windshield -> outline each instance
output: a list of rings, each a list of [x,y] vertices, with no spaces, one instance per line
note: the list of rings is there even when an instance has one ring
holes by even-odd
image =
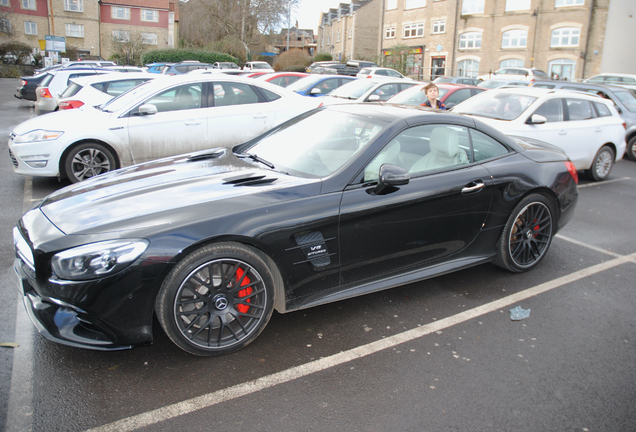
[[[308,89],[314,85],[319,81],[325,79],[325,75],[316,75],[314,76],[310,76],[302,78],[288,86],[287,89],[293,91],[298,91],[302,92]]]
[[[328,176],[342,167],[367,146],[370,141],[388,124],[379,120],[372,120],[365,116],[340,112],[336,110],[318,110],[299,117],[295,120],[262,139],[244,152],[266,161],[274,166],[276,170],[303,177],[315,178]],[[235,150],[242,154],[243,150],[238,146]]]
[[[614,93],[617,98],[621,101],[630,112],[636,112],[636,97],[633,92],[627,91],[615,91]]]
[[[267,63],[253,63],[252,65],[253,69],[271,69],[271,66]]]
[[[377,84],[368,80],[355,80],[340,87],[334,90],[330,94],[330,96],[348,99],[357,99],[360,97],[370,89]]]
[[[461,113],[500,120],[512,120],[517,118],[538,98],[536,97],[511,93],[502,91],[493,90],[483,92],[468,99],[455,107],[453,111]]]
[[[127,104],[129,100],[128,96],[133,97],[145,93],[149,87],[153,80],[150,80],[128,90],[123,93],[100,106],[103,111],[111,112],[115,112],[123,107]]]
[[[397,94],[388,100],[387,102],[391,103],[409,105],[418,106],[426,102],[427,98],[424,88],[427,86],[425,85],[419,85],[407,89]],[[439,92],[438,99],[442,100],[443,96],[450,90],[447,88],[442,88],[438,87]]]

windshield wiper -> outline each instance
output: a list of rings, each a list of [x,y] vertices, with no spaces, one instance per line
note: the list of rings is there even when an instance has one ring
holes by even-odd
[[[240,154],[236,154],[237,157],[242,158],[248,158],[261,163],[272,169],[275,169],[275,166],[270,162],[260,157],[255,154],[246,153],[242,153]]]

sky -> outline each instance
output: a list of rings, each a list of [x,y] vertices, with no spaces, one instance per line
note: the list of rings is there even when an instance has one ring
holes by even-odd
[[[300,0],[299,5],[293,8],[291,12],[291,25],[294,26],[297,19],[300,30],[301,29],[313,29],[316,34],[320,20],[321,12],[326,12],[331,8],[337,8],[340,3],[349,3],[351,0]]]

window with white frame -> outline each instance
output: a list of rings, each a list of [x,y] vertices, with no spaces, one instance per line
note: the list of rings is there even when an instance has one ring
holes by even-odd
[[[468,59],[466,60],[462,60],[457,63],[458,76],[468,77],[475,78],[479,75],[479,61],[472,59]]]
[[[572,6],[583,5],[585,4],[585,0],[555,0],[555,7]]]
[[[141,21],[152,22],[158,22],[159,20],[159,14],[157,10],[141,9]]]
[[[390,39],[395,38],[396,30],[396,28],[394,27],[386,27],[385,32],[385,39]]]
[[[529,10],[531,5],[531,0],[506,0],[505,9],[505,11]]]
[[[64,0],[64,7],[65,11],[78,12],[83,12],[83,0]]]
[[[148,45],[157,45],[158,43],[158,35],[154,33],[143,33],[141,34],[142,38],[142,43]]]
[[[10,6],[9,0],[0,0],[0,6],[4,6],[6,7]]]
[[[36,35],[38,34],[37,29],[37,24],[38,23],[34,22],[25,21],[24,23],[25,29],[25,34],[28,35]]]
[[[512,30],[503,33],[502,38],[502,48],[519,48],[526,47],[527,41],[527,31],[523,30]]]
[[[11,21],[8,19],[4,18],[0,18],[0,33],[11,33],[12,28],[11,25]]]
[[[338,30],[337,35],[337,37],[336,42],[340,42],[340,34],[341,34],[340,30]]]
[[[558,28],[552,31],[550,47],[573,47],[579,45],[580,33],[580,29],[574,28],[562,27],[564,28]]]
[[[329,47],[330,43],[330,35],[327,35],[327,44]]]
[[[419,23],[417,24],[413,24],[405,25],[404,28],[404,38],[412,38],[419,37],[423,36],[424,32],[424,25],[423,23]]]
[[[478,32],[467,32],[469,33],[464,33],[460,35],[459,48],[462,49],[474,49],[481,48],[481,44],[482,34]]]
[[[84,27],[83,25],[75,24],[67,24],[65,25],[66,35],[68,37],[72,37],[83,38],[84,36]]]
[[[112,19],[130,20],[130,8],[126,7],[119,7],[111,6],[111,15]]]
[[[499,68],[516,67],[524,67],[524,60],[518,59],[508,59],[501,61],[499,65]]]
[[[120,30],[113,30],[112,34],[113,36],[113,40],[117,41],[118,42],[129,42],[130,40],[130,36],[128,31]]]
[[[21,9],[28,10],[36,10],[36,0],[21,0]]]
[[[462,15],[471,14],[484,13],[484,8],[485,0],[463,0],[462,9]]]
[[[389,10],[397,9],[397,0],[387,0],[387,4],[386,9]]]
[[[351,39],[352,37],[353,31],[353,27],[350,27],[349,29],[349,33],[348,38]]]
[[[424,7],[426,6],[426,0],[405,0],[405,8],[406,10]]]
[[[433,21],[432,29],[432,33],[437,34],[444,33],[445,31],[445,20],[435,20],[437,21]]]

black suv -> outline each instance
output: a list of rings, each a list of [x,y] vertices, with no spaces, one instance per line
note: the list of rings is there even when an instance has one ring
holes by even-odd
[[[351,60],[346,63],[346,67],[342,69],[338,69],[338,74],[352,76],[356,76],[359,71],[363,68],[376,67],[380,67],[376,63],[369,61],[355,60]]]

